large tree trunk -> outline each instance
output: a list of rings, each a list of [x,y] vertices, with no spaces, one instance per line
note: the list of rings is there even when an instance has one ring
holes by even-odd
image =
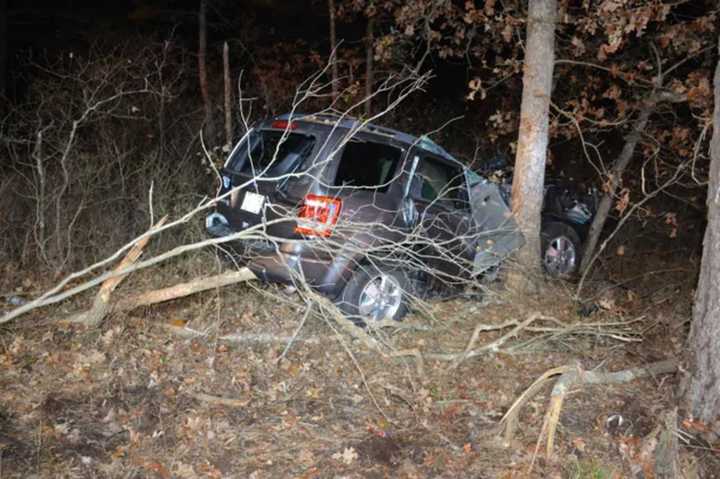
[[[513,212],[526,241],[525,246],[518,251],[517,258],[520,267],[508,274],[508,284],[512,289],[529,289],[531,277],[541,272],[540,253],[540,230],[549,124],[549,109],[554,61],[554,35],[557,7],[556,0],[530,0],[529,4],[520,125],[512,191]]]
[[[713,134],[711,142],[711,161],[707,203],[708,210],[707,217],[708,221],[704,239],[702,262],[693,313],[693,322],[689,339],[690,347],[690,365],[691,377],[686,393],[693,416],[706,423],[720,419],[720,261],[720,61],[714,75],[714,90],[715,100],[713,122]],[[720,52],[720,40],[718,46]]]
[[[336,13],[334,0],[328,0],[329,22],[330,44],[331,53],[334,52],[337,45],[336,26]],[[332,55],[330,59],[331,63],[331,70],[332,80],[331,89],[333,102],[337,99],[338,93],[338,67],[336,55]]]
[[[198,15],[198,68],[199,82],[204,111],[204,130],[208,138],[213,142],[212,112],[208,86],[206,56],[207,56],[207,43],[206,8],[207,3],[206,0],[200,0]]]

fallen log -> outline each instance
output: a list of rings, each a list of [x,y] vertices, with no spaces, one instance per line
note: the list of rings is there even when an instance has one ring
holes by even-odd
[[[184,297],[204,291],[224,287],[230,285],[255,279],[257,277],[247,268],[225,272],[214,276],[200,278],[187,282],[156,290],[145,292],[121,299],[113,306],[113,312],[128,311],[140,307],[168,301]]]
[[[107,314],[132,310],[136,308],[168,301],[184,297],[204,291],[251,280],[257,278],[247,267],[242,269],[225,272],[214,276],[199,278],[191,281],[160,289],[141,293],[121,299],[112,305],[109,301],[109,293],[99,305],[97,300],[89,311],[73,315],[62,321],[67,322],[94,325],[98,324]],[[92,318],[93,322],[89,322],[87,318]]]

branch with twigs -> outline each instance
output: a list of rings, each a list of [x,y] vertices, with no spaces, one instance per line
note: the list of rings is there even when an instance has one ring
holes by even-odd
[[[437,352],[425,353],[416,349],[397,351],[392,353],[392,357],[415,356],[420,362],[424,359],[452,362],[448,370],[456,369],[463,361],[479,356],[503,351],[512,353],[526,348],[530,345],[542,340],[552,340],[571,335],[578,336],[600,336],[623,342],[634,342],[642,339],[628,327],[640,319],[630,321],[585,323],[581,322],[565,324],[552,317],[535,312],[522,321],[514,320],[507,321],[500,324],[491,324],[481,323],[477,324],[464,350],[459,352]],[[501,331],[511,329],[498,338],[481,346],[477,346],[481,333]],[[541,333],[528,340],[519,340],[508,344],[510,340],[517,337],[521,332],[534,333]],[[535,325],[543,321],[546,325]]]
[[[677,359],[669,359],[630,369],[614,372],[589,371],[584,369],[580,364],[562,366],[550,369],[544,373],[525,390],[511,406],[499,423],[504,426],[504,438],[507,443],[511,441],[517,428],[519,413],[523,406],[539,393],[546,384],[555,380],[540,436],[537,442],[536,453],[543,439],[546,443],[546,457],[551,458],[553,451],[556,431],[563,403],[571,388],[584,385],[611,384],[623,384],[644,377],[676,372],[678,365]]]

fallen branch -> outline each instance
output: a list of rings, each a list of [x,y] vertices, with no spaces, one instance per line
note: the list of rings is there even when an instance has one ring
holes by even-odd
[[[188,296],[200,292],[254,279],[255,275],[247,267],[242,269],[227,272],[212,276],[197,279],[165,288],[142,293],[122,299],[111,305],[109,301],[109,294],[103,299],[99,310],[95,303],[92,308],[87,312],[76,314],[62,321],[64,322],[90,324],[95,325],[99,323],[89,323],[86,318],[90,317],[102,319],[106,314],[127,311],[140,307],[168,301]],[[119,277],[112,277],[109,281]],[[98,296],[104,292],[101,290]]]
[[[546,457],[551,458],[554,445],[555,434],[563,402],[570,388],[574,386],[601,384],[623,384],[647,376],[674,372],[677,368],[678,363],[677,359],[669,359],[630,369],[614,372],[585,371],[579,364],[574,366],[563,366],[549,370],[542,375],[518,398],[501,420],[505,425],[505,441],[511,441],[517,421],[519,409],[537,394],[543,385],[547,383],[554,376],[560,375],[552,389],[550,400],[543,427],[544,431],[538,439],[538,446],[546,436]]]
[[[294,337],[290,336],[282,336],[266,333],[253,334],[249,333],[247,334],[233,334],[218,336],[217,340],[233,343],[246,343],[250,342],[261,343],[287,343]],[[185,326],[176,326],[172,324],[160,323],[161,327],[180,337],[187,339],[206,338],[212,336],[208,333],[204,332]],[[319,338],[295,338],[293,342],[303,342],[311,344],[317,344],[321,342]]]
[[[511,320],[497,325],[481,323],[476,326],[467,345],[462,352],[449,352],[423,353],[417,349],[396,351],[392,353],[391,357],[413,356],[430,360],[451,361],[450,369],[456,369],[464,360],[481,355],[495,353],[501,351],[512,353],[538,341],[556,339],[561,336],[572,335],[586,335],[600,337],[605,337],[624,342],[638,342],[643,340],[637,333],[625,328],[641,319],[619,322],[597,323],[579,323],[565,324],[555,318],[538,313],[534,313],[523,321]],[[509,328],[513,329],[496,340],[476,348],[481,333],[486,332],[503,330]],[[523,331],[530,333],[542,333],[527,340],[506,345],[508,341]],[[554,325],[532,325],[538,321],[548,322]]]
[[[110,299],[113,292],[122,281],[127,277],[129,273],[109,277],[103,282],[90,310],[71,317],[68,321],[93,326],[98,326],[110,311]],[[121,262],[114,268],[113,272],[121,271],[126,269],[137,261],[141,255],[151,236],[149,235],[140,238],[128,252]],[[167,220],[167,216],[165,216],[155,225],[149,231],[154,232],[163,226]]]
[[[244,407],[248,405],[251,401],[251,399],[240,400],[209,395],[204,393],[187,393],[187,395],[195,399],[200,401],[205,402],[216,405],[220,405],[232,407]]]
[[[247,268],[240,268],[242,269],[230,271],[209,277],[200,278],[184,283],[157,290],[146,292],[120,300],[113,308],[113,312],[122,311],[128,311],[137,308],[184,297],[204,291],[224,287],[229,285],[254,279],[257,277]]]
[[[412,348],[393,352],[388,355],[391,357],[396,357],[413,356],[416,360],[417,373],[421,378],[425,378],[424,370],[425,371],[423,356],[421,352],[418,348]]]
[[[517,335],[522,330],[538,319],[548,319],[538,313],[534,313],[525,320],[519,323],[515,321],[508,322],[501,325],[495,326],[482,324],[478,324],[474,330],[470,340],[467,345],[464,352],[459,355],[453,361],[449,369],[455,369],[466,359],[480,354],[486,351],[495,352],[509,339]],[[503,329],[512,325],[516,326],[512,330],[496,340],[489,343],[477,349],[473,349],[478,339],[481,332]]]
[[[545,372],[528,387],[516,400],[501,419],[499,424],[504,425],[504,435],[505,443],[509,445],[513,438],[521,408],[531,399],[550,381],[556,376],[566,373],[572,370],[573,366],[566,365],[551,369]]]

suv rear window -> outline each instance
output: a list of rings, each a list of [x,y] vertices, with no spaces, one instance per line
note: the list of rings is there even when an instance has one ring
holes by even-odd
[[[315,140],[312,136],[295,133],[286,133],[282,131],[256,130],[251,132],[243,143],[237,147],[228,161],[227,166],[230,170],[254,176],[263,172],[263,176],[270,177],[297,172],[302,169],[305,162],[313,150]]]
[[[401,150],[395,147],[378,143],[352,140],[345,145],[338,167],[335,180],[335,186],[348,186],[365,189],[375,189],[380,192],[386,191],[394,175],[401,156]]]

